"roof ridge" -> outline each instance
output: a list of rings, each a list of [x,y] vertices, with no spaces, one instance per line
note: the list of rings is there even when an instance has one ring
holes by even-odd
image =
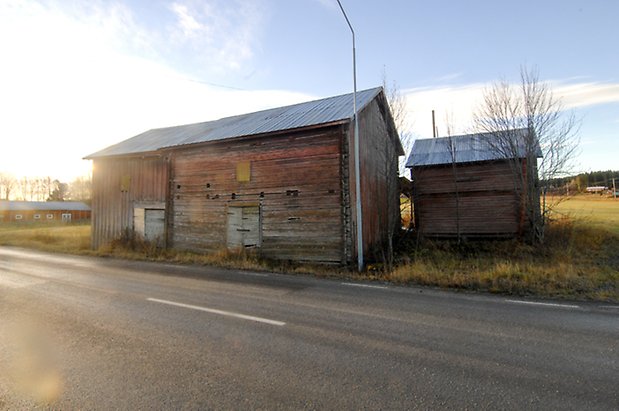
[[[159,127],[147,130],[147,131],[164,130],[173,128],[207,124],[217,122],[223,120],[230,119],[263,113],[275,110],[279,110],[288,109],[299,106],[313,104],[323,101],[333,99],[333,100],[351,95],[351,96],[355,93],[351,92],[328,97],[318,98],[312,100],[281,106],[273,107],[245,113],[222,117],[215,119],[206,121],[183,124],[173,126]],[[378,91],[382,90],[382,86],[376,87],[357,91],[357,94],[372,91],[378,92]],[[369,101],[361,107],[357,107],[358,111],[365,107],[369,102]],[[351,119],[353,116],[351,113]]]
[[[493,131],[485,132],[487,131],[481,132],[464,134],[460,134],[451,136],[433,137],[416,139],[416,141],[437,140],[442,140],[451,138],[453,139],[458,138],[484,136],[491,135],[508,131],[509,132],[522,132],[528,129],[522,126],[522,128],[518,128],[507,130],[502,130],[491,132]]]
[[[122,155],[154,152],[168,148],[240,137],[245,137],[288,130],[293,130],[311,126],[331,124],[340,121],[351,121],[354,116],[352,108],[352,92],[313,100],[236,115],[208,121],[151,129],[100,150],[85,157],[85,159]],[[357,92],[357,111],[361,111],[384,90],[379,86]]]

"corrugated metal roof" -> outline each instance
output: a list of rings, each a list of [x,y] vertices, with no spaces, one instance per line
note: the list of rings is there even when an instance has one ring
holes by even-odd
[[[353,93],[287,106],[200,123],[155,129],[150,130],[85,157],[87,159],[108,156],[122,155],[155,151],[160,149],[178,146],[260,134],[293,129],[345,120],[353,120]],[[379,87],[357,92],[357,106],[359,111],[373,100],[383,88]]]
[[[448,164],[453,163],[450,147],[454,146],[455,163],[461,163],[498,160],[513,157],[511,153],[517,152],[519,158],[526,158],[525,140],[527,133],[527,129],[516,129],[505,133],[508,143],[504,145],[498,142],[502,141],[493,133],[481,133],[437,138],[419,139],[415,141],[409,157],[406,163],[406,167]],[[536,157],[542,157],[541,148],[536,140]]]
[[[63,210],[72,211],[90,211],[92,208],[81,202],[74,202],[68,201],[64,202],[58,201],[41,202],[33,201],[4,201],[0,201],[0,211],[59,211]]]

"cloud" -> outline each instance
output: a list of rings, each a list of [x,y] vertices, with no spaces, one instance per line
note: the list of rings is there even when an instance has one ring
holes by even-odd
[[[458,86],[445,86],[441,85],[428,87],[406,89],[402,91],[406,98],[408,110],[408,116],[411,120],[412,132],[423,138],[432,137],[432,110],[435,110],[436,124],[440,135],[446,135],[448,125],[452,130],[452,134],[466,133],[471,124],[474,108],[480,103],[483,90],[486,85],[479,83]]]
[[[207,2],[195,1],[175,2],[169,7],[174,16],[174,22],[169,27],[170,38],[175,46],[188,47],[202,64],[207,64],[212,71],[221,73],[227,70],[240,70],[250,63],[255,51],[259,46],[259,40],[264,22],[264,14],[265,4],[258,0],[212,0]]]
[[[449,82],[461,77],[462,77],[463,73],[457,72],[459,73],[452,73],[446,74],[436,78],[434,82],[440,83]]]
[[[339,7],[336,0],[313,0],[314,2],[319,4],[323,7],[331,10],[335,10],[339,11]]]
[[[614,103],[619,102],[619,84],[615,83],[608,83],[594,82],[565,84],[558,81],[554,89],[555,95],[561,97],[567,109],[568,108],[577,108],[601,104]]]
[[[184,36],[188,38],[195,38],[199,32],[208,30],[208,28],[196,21],[194,17],[190,15],[187,6],[175,3],[171,5],[171,10],[175,13],[178,18],[178,25]]]
[[[431,111],[435,110],[436,123],[439,130],[439,135],[446,135],[448,124],[452,129],[454,134],[458,134],[470,132],[474,111],[482,102],[482,97],[485,89],[491,83],[474,83],[455,86],[439,85],[401,90],[406,97],[408,108],[408,115],[412,120],[412,126],[411,131],[423,138],[432,137],[432,128]],[[554,95],[562,101],[565,109],[577,109],[595,105],[614,103],[619,103],[619,83],[576,82],[571,78],[570,81],[552,81],[551,85]]]
[[[0,109],[3,119],[0,123],[0,139],[3,145],[0,155],[0,171],[10,171],[18,175],[49,175],[66,180],[87,171],[90,163],[80,160],[86,155],[151,128],[197,122],[303,101],[315,97],[292,92],[276,90],[242,91],[222,89],[192,81],[191,77],[156,59],[148,58],[149,51],[158,48],[152,32],[136,23],[134,14],[124,6],[101,8],[87,6],[71,14],[54,6],[44,6],[38,3],[22,1],[0,5],[0,53],[3,63],[0,67]],[[136,33],[141,39],[136,43],[126,42],[127,31]],[[130,52],[138,48],[145,51],[145,56]],[[185,21],[186,28],[191,29],[193,23]]]

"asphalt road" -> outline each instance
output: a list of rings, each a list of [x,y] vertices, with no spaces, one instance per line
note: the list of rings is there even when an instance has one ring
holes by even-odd
[[[52,408],[57,409],[318,409],[619,409],[619,305],[539,301],[363,283],[353,283],[296,276],[55,255],[0,247],[0,409]]]

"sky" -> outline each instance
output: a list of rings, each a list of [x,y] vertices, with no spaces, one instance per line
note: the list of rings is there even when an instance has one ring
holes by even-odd
[[[144,0],[122,1],[78,0],[0,0],[0,171],[20,176],[50,176],[66,181],[89,172],[91,163],[82,157],[153,128],[198,122],[352,92],[351,33],[335,0]],[[407,102],[407,130],[416,138],[432,137],[431,110],[435,110],[439,134],[446,134],[446,118],[456,134],[471,130],[471,115],[480,102],[484,89],[497,80],[518,82],[521,65],[538,68],[540,79],[550,84],[568,113],[572,113],[580,120],[580,147],[576,165],[578,172],[619,168],[619,0],[526,0],[514,1],[458,0],[385,0],[381,1],[341,0],[356,33],[358,90],[381,86],[385,73],[389,85],[395,83]]]

